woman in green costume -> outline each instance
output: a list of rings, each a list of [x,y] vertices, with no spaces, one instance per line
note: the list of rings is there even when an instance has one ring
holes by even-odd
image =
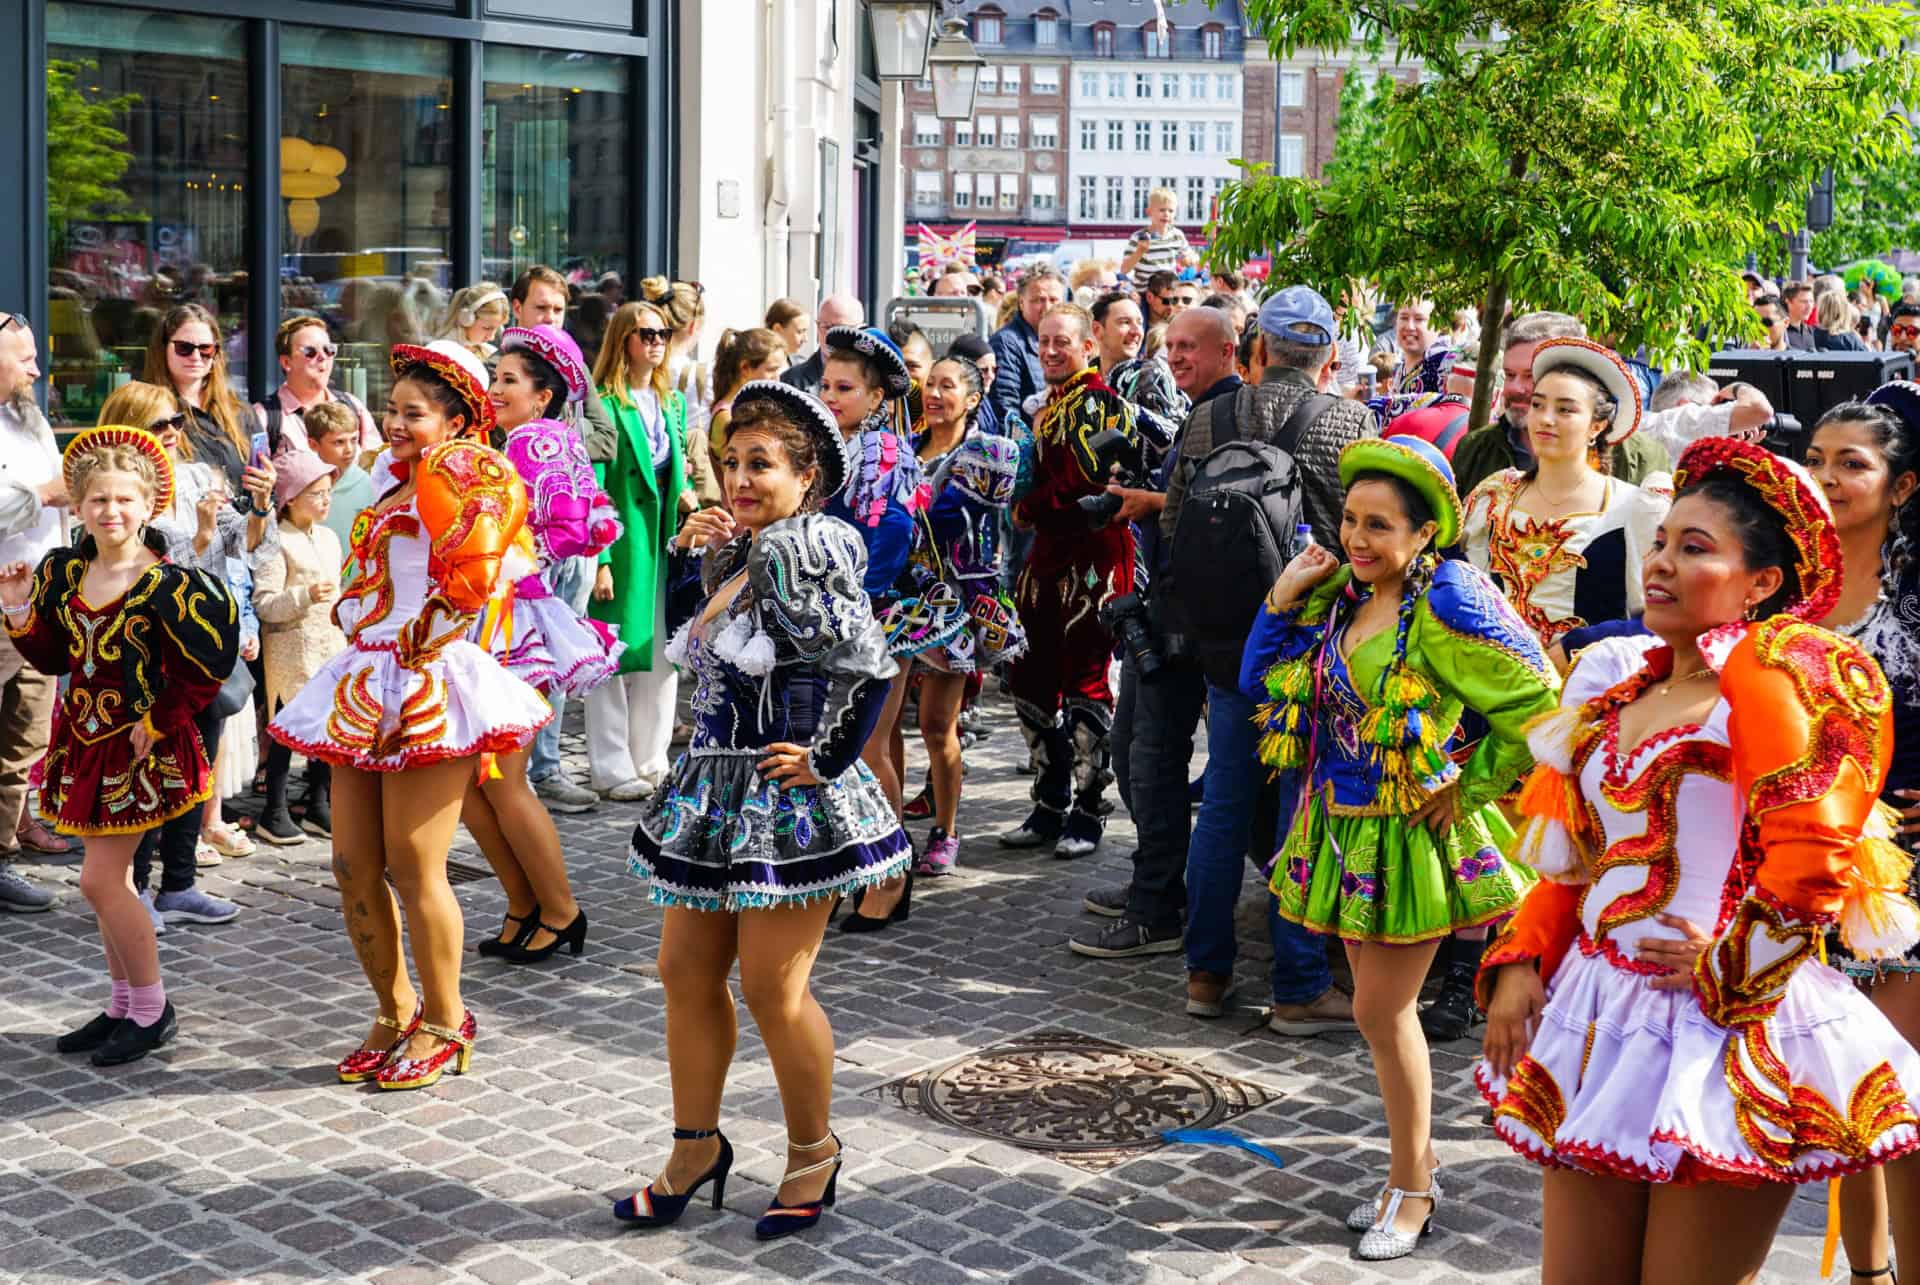
[[[618,674],[588,694],[586,713],[590,784],[596,791],[619,802],[648,798],[668,771],[677,686],[675,668],[665,659],[667,548],[678,528],[678,497],[687,484],[684,456],[687,412],[682,395],[667,383],[666,359],[673,328],[663,312],[650,303],[626,303],[613,315],[593,371],[593,381],[618,432],[617,458],[594,467],[623,524],[621,539],[600,554],[589,610],[590,618],[616,626],[622,649]]]
[[[1502,857],[1514,834],[1494,803],[1532,764],[1522,730],[1527,719],[1556,708],[1558,678],[1534,636],[1481,572],[1461,561],[1440,562],[1430,550],[1458,540],[1460,508],[1450,466],[1439,451],[1417,438],[1356,441],[1339,458],[1345,499],[1340,531],[1348,567],[1327,549],[1309,545],[1282,571],[1254,625],[1243,656],[1241,685],[1260,705],[1261,758],[1276,769],[1298,770],[1303,787],[1290,832],[1275,860],[1271,884],[1282,917],[1344,940],[1354,980],[1354,1014],[1372,1052],[1390,1130],[1391,1168],[1386,1194],[1353,1210],[1347,1226],[1366,1233],[1357,1250],[1362,1259],[1395,1259],[1413,1250],[1441,1196],[1431,1138],[1431,1068],[1415,1002],[1438,945],[1457,928],[1489,922],[1515,909],[1533,876]],[[1459,765],[1446,752],[1464,707],[1480,712],[1492,730]]]

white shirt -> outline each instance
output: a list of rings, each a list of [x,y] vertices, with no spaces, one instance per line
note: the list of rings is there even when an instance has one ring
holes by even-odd
[[[36,566],[46,553],[66,542],[66,510],[41,504],[38,489],[60,475],[61,459],[53,435],[36,408],[25,423],[11,407],[0,404],[0,565],[23,561]]]

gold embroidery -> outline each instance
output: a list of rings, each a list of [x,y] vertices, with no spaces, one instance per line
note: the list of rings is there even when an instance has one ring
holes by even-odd
[[[1536,1135],[1551,1148],[1566,1116],[1564,1095],[1545,1066],[1530,1056],[1523,1056],[1507,1081],[1505,1093],[1493,1113],[1496,1120],[1503,1116],[1513,1119]]]

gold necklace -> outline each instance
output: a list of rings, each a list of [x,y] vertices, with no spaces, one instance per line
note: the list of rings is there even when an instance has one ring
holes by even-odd
[[[1674,686],[1701,676],[1711,675],[1717,672],[1709,667],[1703,667],[1687,674],[1672,678],[1660,687],[1659,691],[1662,696],[1669,695]]]

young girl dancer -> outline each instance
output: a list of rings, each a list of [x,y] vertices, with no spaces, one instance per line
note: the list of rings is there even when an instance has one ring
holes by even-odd
[[[80,889],[95,910],[112,982],[112,997],[103,1013],[56,1041],[60,1052],[91,1051],[94,1064],[104,1066],[136,1061],[174,1036],[177,1021],[161,980],[153,925],[130,880],[131,859],[144,831],[202,807],[212,791],[211,768],[193,721],[232,670],[238,647],[237,607],[222,582],[205,572],[164,561],[165,542],[149,523],[172,502],[173,465],[157,437],[141,429],[110,426],[82,432],[64,452],[64,478],[86,532],[77,545],[53,550],[35,570],[20,562],[0,569],[0,601],[14,646],[37,670],[69,679],[56,738],[45,760],[42,799],[60,832],[85,837]]]
[[[389,449],[374,468],[380,498],[356,520],[352,553],[334,614],[350,643],[281,709],[268,730],[282,744],[333,765],[333,866],[350,939],[380,1008],[366,1039],[335,1068],[342,1082],[376,1081],[382,1090],[430,1086],[449,1067],[466,1071],[477,1024],[460,997],[463,918],[446,876],[446,858],[468,784],[492,757],[521,750],[551,715],[541,696],[468,638],[474,622],[506,585],[533,568],[515,549],[526,515],[526,491],[507,459],[482,444],[494,424],[484,368],[468,350],[446,340],[425,348],[396,344],[385,423]],[[421,987],[417,993],[400,959],[402,906]]]

